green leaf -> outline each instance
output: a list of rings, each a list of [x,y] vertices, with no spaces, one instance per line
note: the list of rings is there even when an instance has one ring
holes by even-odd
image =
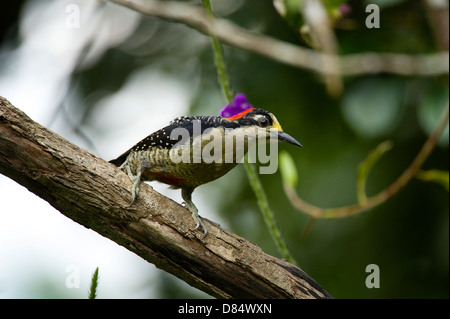
[[[305,0],[273,0],[273,5],[280,16],[296,31],[304,34],[307,26],[304,23],[305,19],[304,19],[302,10],[304,5]],[[347,2],[347,0],[324,0],[323,4],[329,16],[331,21],[333,21],[340,18],[341,16],[339,8],[341,5]]]
[[[367,197],[365,191],[365,187],[368,175],[374,165],[383,154],[392,149],[393,145],[391,141],[384,141],[378,145],[375,149],[371,151],[364,161],[360,163],[358,167],[357,178],[357,194],[358,202],[361,204],[367,201]]]
[[[280,166],[281,174],[283,182],[288,184],[289,185],[293,188],[295,188],[297,184],[298,180],[298,175],[296,167],[294,161],[288,152],[284,151],[283,150],[280,154]]]
[[[422,170],[417,173],[416,177],[424,181],[430,181],[435,182],[442,185],[448,192],[449,190],[449,173],[448,171],[436,170],[430,170],[424,171]]]
[[[90,289],[88,298],[91,299],[96,299],[97,295],[98,280],[98,276],[99,268],[97,267],[92,277]]]
[[[373,77],[360,80],[349,87],[342,100],[342,109],[344,117],[349,125],[360,135],[367,138],[374,138],[387,135],[392,131],[400,120],[403,109],[403,104],[404,86],[402,81],[392,78],[387,78]]]

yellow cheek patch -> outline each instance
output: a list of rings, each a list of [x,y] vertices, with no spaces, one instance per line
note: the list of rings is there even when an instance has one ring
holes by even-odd
[[[281,132],[283,131],[281,126],[275,117],[276,116],[271,115],[273,122],[272,128],[276,129],[277,131]]]

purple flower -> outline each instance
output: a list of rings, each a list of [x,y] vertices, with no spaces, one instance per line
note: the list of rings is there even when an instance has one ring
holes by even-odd
[[[349,4],[343,3],[345,4],[340,5],[338,9],[341,15],[341,16],[345,18],[350,16],[352,12],[352,8]]]
[[[246,94],[240,93],[235,96],[233,104],[229,104],[224,107],[220,112],[220,116],[227,118],[229,118],[238,114],[248,109],[253,108],[253,106],[247,102],[247,99],[245,95]]]

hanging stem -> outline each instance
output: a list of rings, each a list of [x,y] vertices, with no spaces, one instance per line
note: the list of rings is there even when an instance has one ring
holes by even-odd
[[[233,95],[228,78],[226,69],[226,65],[223,56],[223,50],[218,39],[214,35],[210,34],[210,39],[211,37],[213,47],[214,55],[214,61],[218,75],[218,80],[221,86],[224,95],[228,103],[231,103],[233,99]],[[205,8],[209,17],[213,17],[210,1],[208,0],[202,0]]]
[[[297,264],[290,253],[276,224],[273,212],[270,208],[265,192],[254,167],[251,163],[249,163],[246,156],[244,163],[249,182],[256,196],[258,205],[263,215],[264,220],[280,252],[287,261],[293,264]],[[220,43],[215,36],[210,34],[210,37],[212,41],[215,65],[217,70],[219,83],[220,83],[227,102],[231,103],[233,99],[233,95],[227,75],[225,62],[223,56],[223,51]],[[213,17],[210,1],[208,0],[202,0],[204,6],[209,17]]]
[[[259,207],[263,215],[265,223],[269,229],[272,236],[276,244],[278,249],[285,259],[292,264],[296,264],[295,260],[290,253],[279,229],[276,224],[274,216],[272,210],[270,209],[268,201],[265,192],[254,167],[251,163],[249,163],[247,157],[244,163],[250,184],[256,196]]]

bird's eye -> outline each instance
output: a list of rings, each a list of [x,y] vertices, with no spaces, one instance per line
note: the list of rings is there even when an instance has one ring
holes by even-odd
[[[258,121],[259,126],[262,127],[267,127],[269,122],[268,122],[267,118],[260,118]]]

